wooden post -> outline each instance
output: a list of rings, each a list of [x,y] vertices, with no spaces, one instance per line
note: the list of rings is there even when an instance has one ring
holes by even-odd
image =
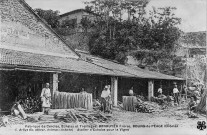
[[[111,77],[111,92],[113,104],[115,106],[117,106],[118,98],[118,77]]]
[[[56,90],[57,92],[58,90],[58,73],[51,73],[50,76],[50,83],[49,81],[50,85],[51,95],[53,96]]]
[[[51,73],[50,76],[50,80],[49,84],[50,82],[50,86],[52,101],[53,101],[52,104],[52,108],[55,108],[56,100],[55,102],[56,98],[55,100],[56,97],[54,96],[56,91],[58,91],[58,73]]]
[[[168,79],[168,95],[171,95],[171,92],[170,87],[171,89],[170,85],[170,81]],[[169,92],[169,90],[170,90],[170,91]]]
[[[58,91],[58,73],[53,73],[53,84],[52,95],[54,95],[54,92]]]
[[[151,97],[154,96],[154,80],[149,80],[148,83],[148,99],[150,102]]]

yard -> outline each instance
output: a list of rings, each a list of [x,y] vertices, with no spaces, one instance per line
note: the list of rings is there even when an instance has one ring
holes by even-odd
[[[206,121],[206,115],[202,114],[198,114],[198,118],[188,118],[187,111],[183,105],[176,107],[169,107],[163,110],[161,109],[156,111],[152,113],[147,113],[131,112],[123,110],[119,108],[114,108],[111,114],[103,114],[107,117],[110,117],[110,119],[106,121],[93,122],[82,123],[84,122],[67,123],[62,121],[56,122],[46,122],[47,120],[43,122],[27,122],[23,124],[18,124],[0,128],[0,134],[29,134],[51,134],[49,135],[56,134],[97,134],[138,134],[159,134],[157,135],[164,134],[175,134],[190,135],[190,134],[194,135],[198,135],[207,134],[206,129],[203,130],[197,129],[197,121]],[[48,117],[53,117],[51,113]],[[57,112],[59,110],[51,110]],[[40,113],[36,114],[40,116]]]

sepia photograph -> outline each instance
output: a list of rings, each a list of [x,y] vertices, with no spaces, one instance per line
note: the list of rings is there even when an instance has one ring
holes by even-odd
[[[101,135],[207,135],[207,58],[206,30],[207,26],[207,0],[202,0],[0,0],[0,135]]]

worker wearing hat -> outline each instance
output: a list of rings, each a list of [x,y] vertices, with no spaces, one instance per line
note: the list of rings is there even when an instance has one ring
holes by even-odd
[[[133,88],[132,86],[131,89],[129,91],[129,95],[132,96],[134,95]]]
[[[41,95],[40,98],[41,96],[42,105],[42,109],[43,113],[48,114],[49,108],[50,110],[51,100],[51,93],[49,87],[49,83],[46,83],[46,87],[42,89]]]
[[[105,112],[107,108],[106,104],[107,106],[107,99],[109,98],[110,94],[110,89],[109,91],[110,87],[109,85],[106,85],[103,90],[101,94],[101,98],[100,101],[101,99],[102,110]]]
[[[175,100],[176,103],[179,104],[179,100],[178,95],[179,97],[179,91],[176,84],[175,84],[173,89],[173,93]]]

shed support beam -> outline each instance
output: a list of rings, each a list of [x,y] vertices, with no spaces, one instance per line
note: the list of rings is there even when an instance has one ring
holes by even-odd
[[[154,80],[149,80],[148,83],[148,100],[150,101],[152,96],[154,96]]]
[[[58,92],[58,73],[51,73],[50,79],[51,93],[52,97],[57,90]]]
[[[111,77],[111,91],[112,101],[114,106],[117,106],[118,98],[118,77]]]

